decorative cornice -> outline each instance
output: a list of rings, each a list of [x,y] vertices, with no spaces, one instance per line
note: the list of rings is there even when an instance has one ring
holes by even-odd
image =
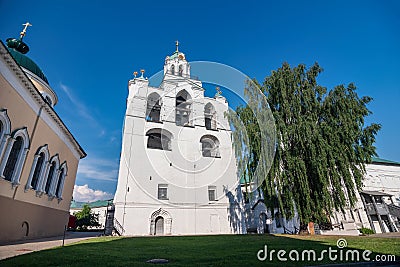
[[[43,107],[43,109],[49,116],[58,127],[65,136],[70,143],[78,153],[81,159],[87,155],[83,149],[76,140],[72,134],[58,115],[54,110],[45,100],[38,90],[34,85],[27,75],[22,69],[16,62],[8,51],[3,42],[0,40],[0,55],[22,84],[24,89],[30,94],[35,102],[39,107]]]

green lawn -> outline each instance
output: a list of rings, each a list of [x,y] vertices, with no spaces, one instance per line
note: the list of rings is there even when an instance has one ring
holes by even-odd
[[[104,266],[154,266],[145,262],[154,258],[164,258],[170,261],[166,266],[247,266],[251,265],[262,266],[296,266],[338,263],[340,261],[330,261],[327,253],[323,262],[302,261],[296,262],[289,259],[288,254],[283,255],[288,258],[287,262],[279,262],[275,254],[273,254],[274,260],[259,261],[256,253],[267,245],[268,251],[284,249],[287,253],[291,250],[295,249],[299,251],[301,256],[302,250],[311,249],[315,250],[318,258],[322,250],[335,249],[341,251],[335,244],[339,237],[331,236],[246,235],[222,235],[218,236],[181,236],[159,237],[136,237],[132,238],[112,237],[100,237],[69,245],[52,249],[19,256],[1,261],[0,266],[83,266],[87,267]],[[376,238],[366,237],[344,237],[347,242],[347,248],[342,249],[344,253],[349,249],[370,250],[374,252],[368,257],[374,259],[376,254],[392,254],[397,256],[398,261],[400,257],[400,238]],[[338,258],[341,252],[337,252]]]

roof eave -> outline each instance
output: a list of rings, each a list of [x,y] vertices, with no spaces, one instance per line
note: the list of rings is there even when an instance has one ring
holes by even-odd
[[[1,40],[0,41],[1,45],[0,50],[4,50],[4,52],[0,52],[2,56],[8,56],[10,60],[6,60],[6,63],[10,66],[12,71],[15,72],[18,70],[24,75],[15,75],[20,79],[23,84],[28,84],[34,88],[35,90],[36,97],[33,97],[35,101],[37,101],[39,105],[44,106],[44,108],[58,125],[62,128],[63,132],[67,135],[77,149],[80,155],[80,159],[86,158],[87,154],[80,145],[59,116],[55,111],[46,101],[42,95],[32,82],[27,75],[22,69],[22,68],[15,60],[12,56],[7,48]],[[17,69],[14,69],[16,65]],[[14,65],[15,66],[11,66],[11,64]]]

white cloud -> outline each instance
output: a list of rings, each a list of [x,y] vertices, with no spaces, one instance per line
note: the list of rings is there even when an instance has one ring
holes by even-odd
[[[97,126],[99,125],[96,120],[92,115],[85,105],[78,100],[71,91],[72,91],[70,88],[62,83],[60,83],[60,87],[64,92],[67,96],[68,98],[76,108],[75,110],[76,110],[79,115],[95,124]]]
[[[96,190],[89,188],[88,184],[86,184],[82,186],[76,185],[74,186],[73,197],[74,200],[80,202],[92,202],[98,200],[106,200],[114,198],[113,194],[99,190]]]
[[[106,160],[108,159],[94,158],[95,157],[89,158],[89,157],[80,161],[77,174],[83,178],[99,180],[106,181],[117,181],[118,173],[118,161]]]

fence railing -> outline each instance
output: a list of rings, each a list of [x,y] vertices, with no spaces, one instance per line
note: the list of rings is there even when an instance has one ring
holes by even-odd
[[[122,236],[124,232],[124,228],[123,227],[115,217],[114,218],[114,227],[115,231],[119,234],[118,235]]]

